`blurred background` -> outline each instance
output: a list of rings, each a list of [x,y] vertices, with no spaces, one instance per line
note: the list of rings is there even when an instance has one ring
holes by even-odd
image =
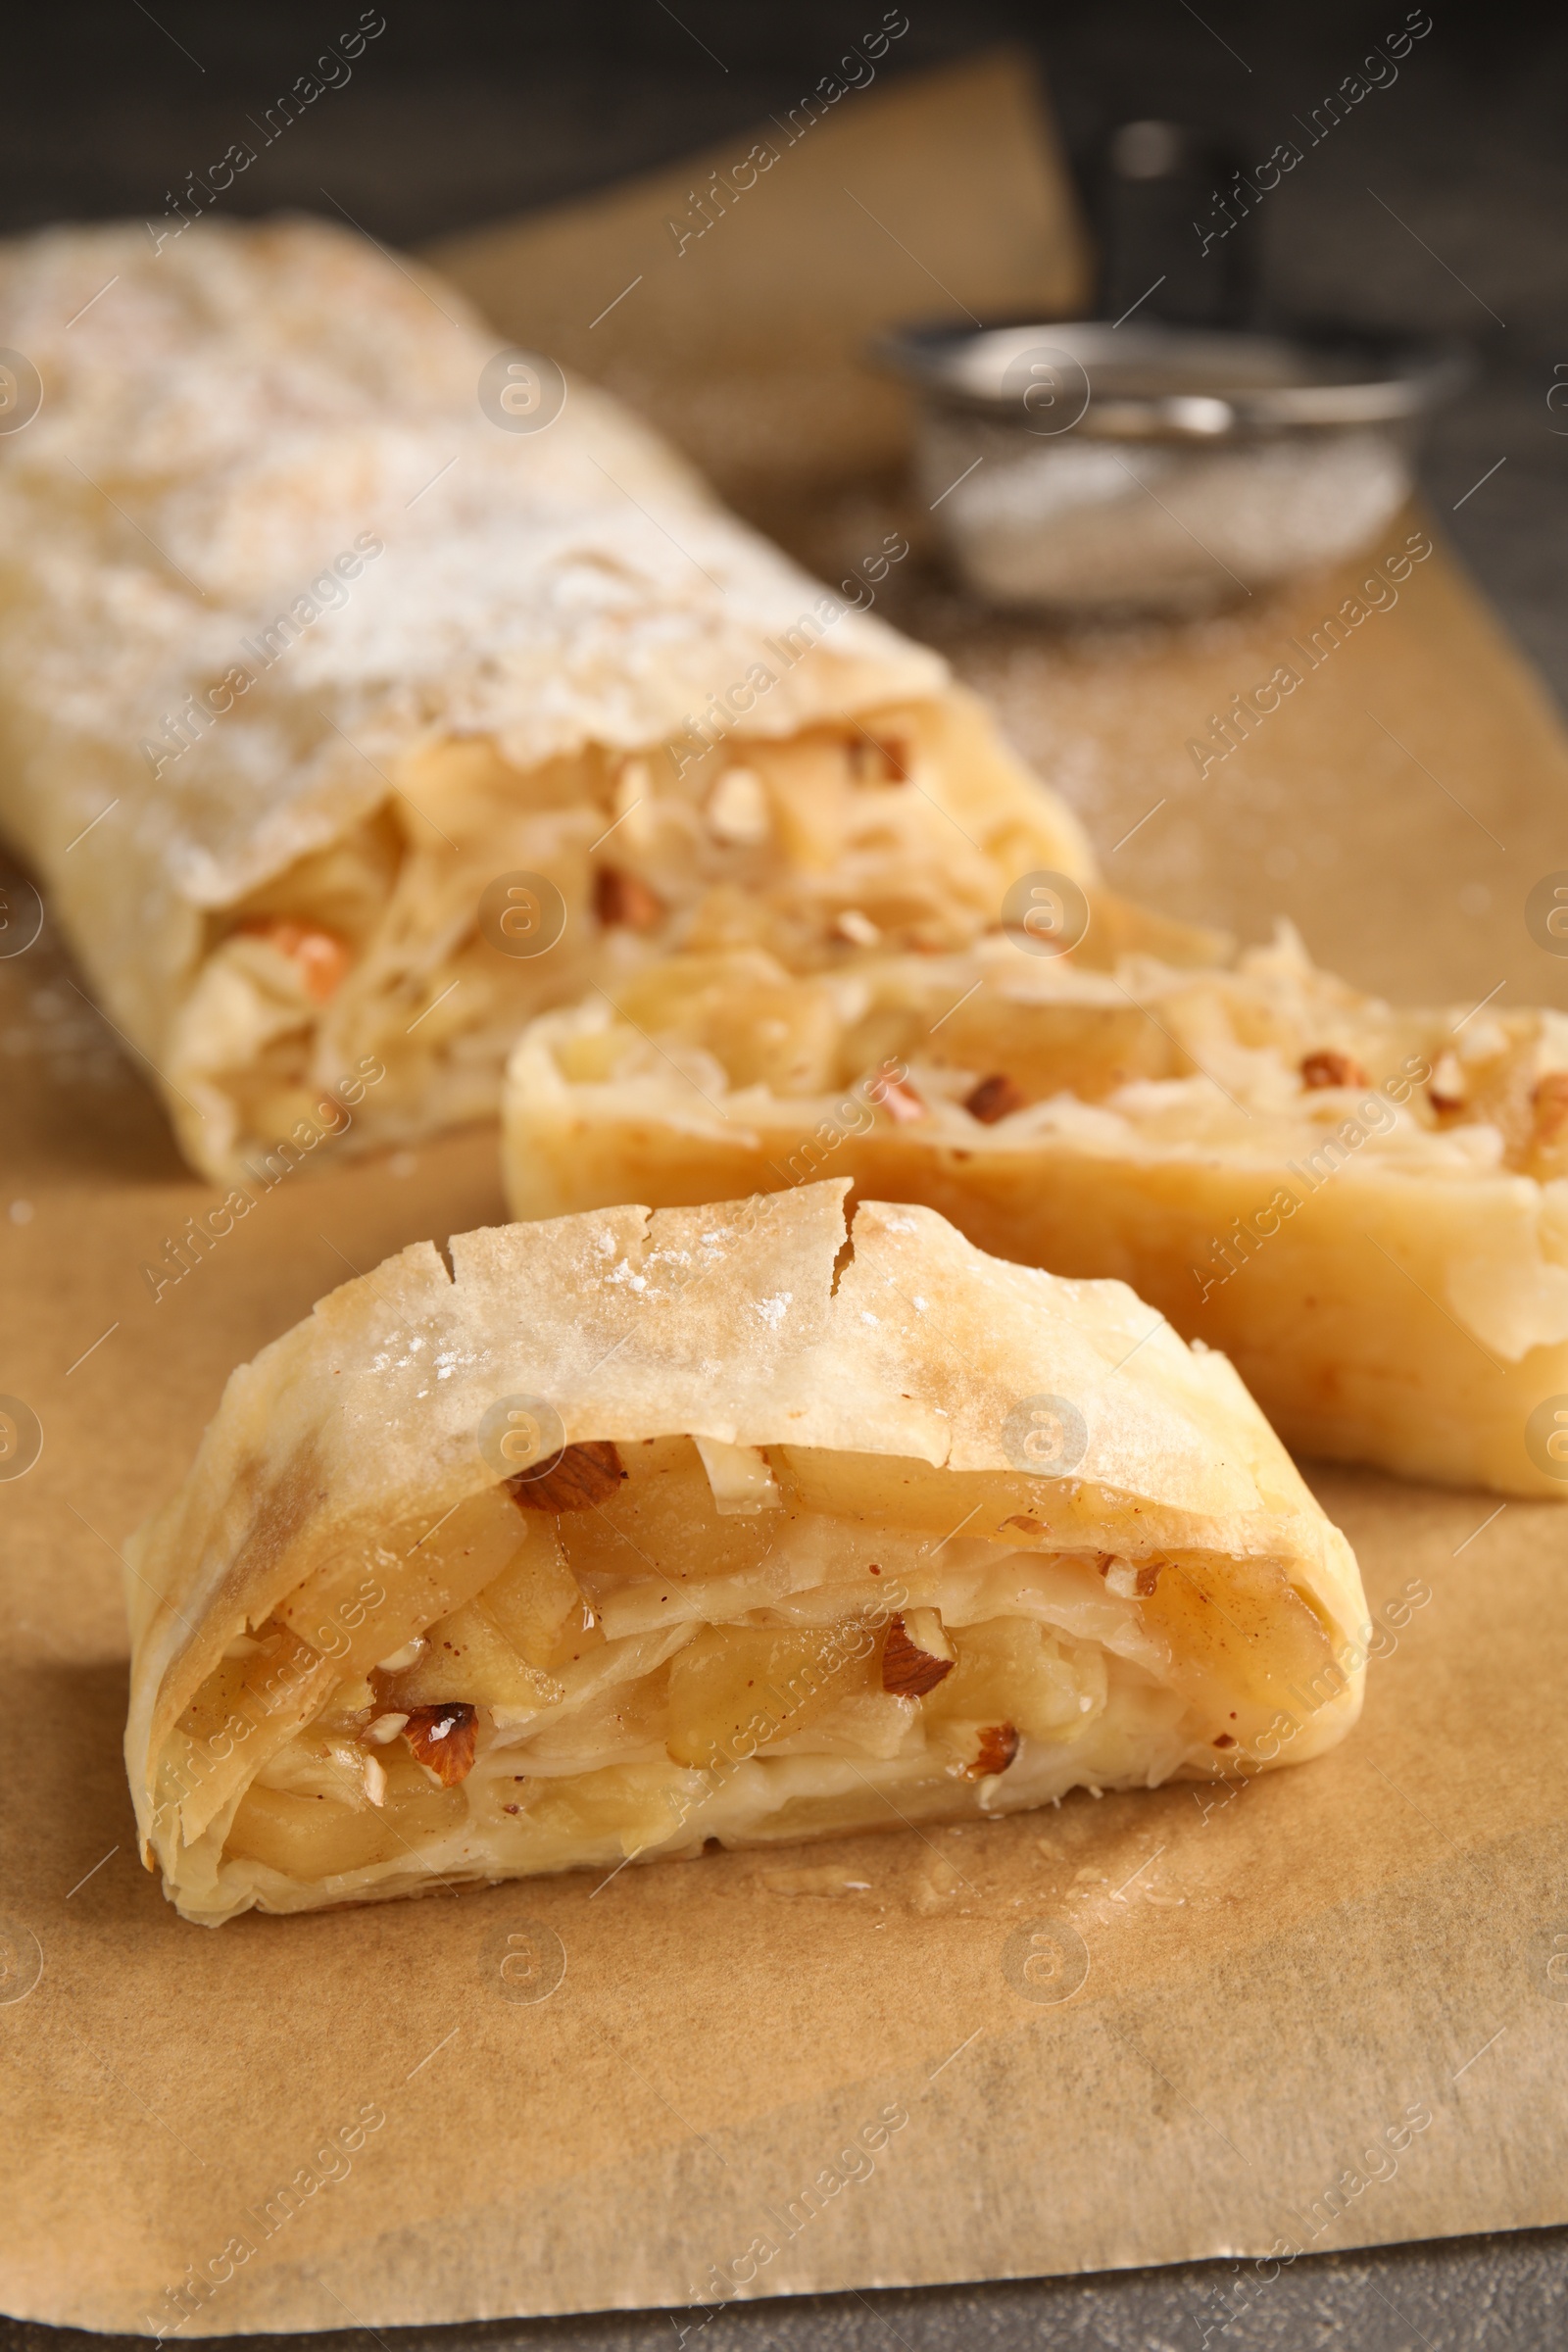
[[[1073,9],[1007,0],[609,0],[589,11],[483,0],[282,0],[249,12],[191,0],[84,0],[14,20],[0,97],[0,231],[125,216],[164,231],[184,210],[233,218],[297,207],[434,257],[487,309],[501,339],[539,343],[630,400],[683,445],[735,506],[834,584],[893,528],[912,547],[877,588],[877,612],[944,651],[1087,824],[1111,888],[1250,942],[1290,916],[1317,960],[1374,992],[1420,1002],[1568,1004],[1568,960],[1530,929],[1531,892],[1568,866],[1561,820],[1568,785],[1568,24],[1532,11],[1410,9],[1396,0],[1326,0],[1309,12],[1213,0],[1112,0]],[[1420,421],[1417,513],[1380,520],[1357,562],[1385,558],[1416,520],[1441,550],[1286,709],[1220,760],[1203,760],[1211,719],[1290,659],[1361,575],[1348,561],[1188,617],[995,612],[956,579],[941,538],[995,466],[945,502],[910,466],[912,404],[862,362],[873,331],[899,319],[1005,315],[1025,287],[1034,317],[1158,320],[1274,326],[1313,320],[1462,346],[1470,377]],[[711,164],[730,172],[760,130],[781,148],[780,169],[681,257],[664,229]],[[791,115],[857,43],[876,70],[783,158]],[[1284,139],[1301,159],[1201,254],[1236,169],[1251,176]],[[199,187],[236,140],[256,157],[216,198]],[[275,133],[279,103],[334,48],[310,100]],[[1325,99],[1354,87],[1330,127]]]
[[[1423,464],[1430,499],[1524,648],[1568,700],[1568,413],[1547,410],[1554,368],[1568,360],[1568,26],[1555,11],[1440,7],[1431,31],[1257,212],[1251,270],[1269,312],[1464,334],[1478,343],[1484,367],[1467,394],[1436,418]],[[406,245],[603,186],[741,131],[787,108],[885,12],[875,1],[602,0],[591,11],[488,0],[384,0],[385,28],[358,59],[350,82],[325,94],[236,183],[224,205],[238,214],[294,205],[331,214],[321,186],[379,238]],[[357,0],[332,7],[283,0],[250,11],[177,0],[80,0],[68,10],[15,13],[0,102],[0,227],[13,232],[56,220],[162,214],[177,190],[362,15]],[[1427,12],[1335,0],[1284,11],[1224,0],[1104,0],[1090,9],[1001,0],[908,0],[908,27],[882,61],[879,85],[1003,42],[1016,43],[1040,63],[1064,143],[1091,208],[1105,220],[1104,145],[1118,123],[1153,116],[1196,125],[1250,168],[1376,43]],[[1454,504],[1500,456],[1508,462],[1455,513]]]

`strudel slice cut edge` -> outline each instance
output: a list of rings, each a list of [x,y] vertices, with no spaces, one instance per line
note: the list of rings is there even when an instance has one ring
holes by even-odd
[[[231,1379],[184,1485],[128,1548],[133,1668],[125,1753],[144,1857],[185,1916],[214,1925],[250,1907],[294,1912],[480,1882],[887,1827],[973,1819],[1039,1806],[1076,1788],[1132,1788],[1309,1759],[1341,1739],[1359,1711],[1368,1627],[1356,1564],[1223,1357],[1191,1349],[1122,1284],[1070,1282],[985,1256],[932,1211],[864,1202],[847,1227],[842,1182],[659,1214],[634,1206],[455,1237],[450,1260],[421,1244],[339,1291]]]
[[[1363,1462],[1436,1483],[1568,1498],[1568,1015],[1549,1009],[1409,1008],[1378,1002],[1312,965],[1288,925],[1270,946],[1188,968],[1136,950],[1086,969],[1085,952],[1043,959],[998,936],[956,957],[865,957],[855,973],[791,977],[764,958],[680,958],[642,984],[534,1024],[514,1054],[505,1104],[505,1164],[514,1215],[555,1215],[637,1192],[661,1206],[842,1173],[863,1193],[934,1206],[988,1251],[1069,1275],[1125,1279],[1185,1335],[1226,1352],[1285,1441],[1300,1453]]]

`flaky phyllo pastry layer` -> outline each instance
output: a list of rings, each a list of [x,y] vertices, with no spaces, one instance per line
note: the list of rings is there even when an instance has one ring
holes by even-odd
[[[1367,1627],[1357,1567],[1224,1358],[1189,1348],[1122,1284],[1069,1282],[984,1256],[932,1211],[862,1203],[847,1239],[842,1184],[818,1183],[776,1197],[657,1214],[632,1206],[455,1238],[450,1262],[422,1244],[339,1291],[232,1378],[182,1490],[129,1547],[133,1688],[125,1749],[144,1851],[185,1916],[214,1924],[251,1906],[282,1911],[662,1855],[1037,1807],[1074,1788],[1126,1788],[1309,1758],[1342,1737],[1359,1710]]]
[[[549,366],[502,381],[505,356],[452,288],[323,223],[196,224],[155,251],[142,226],[53,231],[0,248],[0,316],[43,385],[38,414],[0,441],[0,826],[31,860],[111,1016],[156,1072],[187,1156],[214,1177],[241,1177],[247,1156],[295,1163],[325,1127],[351,1148],[494,1112],[503,1055],[526,1017],[634,971],[671,946],[751,945],[809,970],[877,942],[949,951],[993,922],[1006,885],[1039,867],[1086,874],[1090,856],[1075,821],[1022,770],[940,662],[860,610],[900,554],[878,542],[842,597],[809,579],[718,508],[683,462],[603,394],[575,382],[556,407]]]
[[[937,1207],[984,1250],[1066,1274],[1125,1279],[1187,1336],[1225,1350],[1285,1439],[1297,1448],[1446,1482],[1568,1497],[1568,1017],[1552,1011],[1394,1009],[1314,968],[1287,927],[1272,946],[1196,969],[1131,952],[1090,969],[1094,925],[1079,952],[1051,960],[998,938],[955,957],[868,957],[857,971],[793,979],[764,955],[690,957],[531,1028],[512,1062],[506,1111],[508,1193],[514,1215],[546,1217],[637,1194],[661,1206],[842,1174],[869,1194]]]

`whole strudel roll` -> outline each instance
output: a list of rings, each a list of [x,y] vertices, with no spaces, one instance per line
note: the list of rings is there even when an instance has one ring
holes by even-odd
[[[1020,766],[940,662],[865,611],[905,544],[879,535],[841,594],[814,583],[717,507],[682,461],[605,396],[493,341],[451,287],[345,231],[299,220],[257,226],[199,224],[156,242],[140,226],[55,230],[0,248],[0,829],[30,861],[109,1015],[157,1077],[188,1158],[215,1178],[242,1180],[248,1158],[292,1165],[327,1132],[355,1146],[493,1113],[505,1051],[526,1018],[685,945],[752,944],[808,970],[881,943],[950,951],[978,934],[1019,872],[1090,866],[1079,827]]]
[[[1229,1776],[1316,1755],[1347,1732],[1359,1708],[1369,1628],[1356,1565],[1224,1358],[1192,1350],[1122,1284],[1071,1282],[984,1256],[933,1211],[863,1203],[847,1233],[841,1182],[658,1215],[636,1206],[486,1231],[410,1250],[342,1289],[233,1377],[182,1489],[128,1547],[133,1657],[125,1753],[144,1855],[185,1916],[214,1925],[251,1906],[283,1912],[659,1855],[1021,1810],[1068,1792]]]
[[[508,1197],[514,1215],[547,1217],[618,1200],[632,1187],[658,1207],[840,1173],[873,1196],[932,1205],[984,1249],[1067,1275],[1125,1279],[1190,1339],[1223,1349],[1290,1446],[1448,1484],[1568,1499],[1568,1016],[1551,1010],[1391,1007],[1313,966],[1287,925],[1273,944],[1204,967],[1135,950],[1090,963],[1094,924],[1073,953],[1038,956],[1020,929],[953,957],[867,957],[854,973],[795,976],[761,954],[674,957],[656,974],[533,1024],[513,1061],[505,1113]]]

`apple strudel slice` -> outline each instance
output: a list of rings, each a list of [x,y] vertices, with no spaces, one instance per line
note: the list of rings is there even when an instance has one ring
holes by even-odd
[[[1184,1334],[1224,1350],[1292,1447],[1448,1484],[1568,1497],[1568,1016],[1546,1009],[1486,1012],[1390,1007],[1315,968],[1287,925],[1272,946],[1195,969],[1134,951],[1088,969],[1087,950],[1045,959],[999,936],[956,957],[866,958],[858,971],[794,978],[766,956],[684,957],[619,994],[536,1022],[513,1060],[506,1109],[506,1176],[514,1216],[552,1216],[638,1193],[660,1206],[840,1173],[873,1196],[933,1205],[985,1250],[1067,1275],[1125,1279]]]
[[[930,1210],[863,1203],[847,1231],[842,1182],[657,1215],[636,1206],[480,1232],[412,1249],[339,1291],[232,1378],[187,1480],[128,1551],[134,1665],[125,1751],[144,1855],[185,1916],[214,1925],[251,1906],[282,1912],[656,1856],[1033,1808],[1077,1788],[1130,1788],[1310,1758],[1341,1738],[1359,1710],[1368,1625],[1356,1565],[1223,1357],[1191,1349],[1122,1284],[1069,1282],[985,1256]]]
[[[676,945],[759,944],[797,969],[834,963],[874,941],[940,952],[977,936],[1018,871],[1089,872],[1090,852],[1075,819],[1025,771],[941,662],[866,611],[906,544],[879,540],[842,595],[809,578],[717,506],[687,465],[608,397],[494,341],[456,291],[343,230],[298,220],[255,225],[198,223],[155,248],[140,225],[55,230],[0,246],[0,309],[31,414],[0,438],[0,828],[30,863],[108,1013],[159,1082],[187,1158],[225,1183],[320,1160],[323,1135],[354,1149],[494,1114],[506,1051],[534,1012],[616,980]]]

